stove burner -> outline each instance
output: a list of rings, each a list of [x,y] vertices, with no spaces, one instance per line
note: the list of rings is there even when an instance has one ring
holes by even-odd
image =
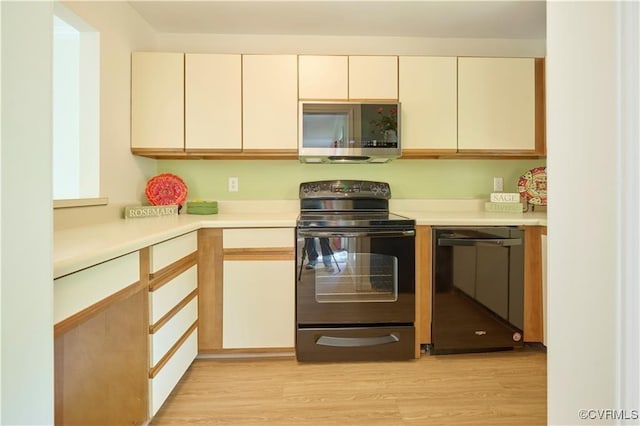
[[[305,212],[300,214],[298,221],[298,226],[302,228],[315,228],[319,227],[326,228],[346,227],[355,228],[370,228],[374,227],[395,228],[413,228],[415,224],[415,220],[391,213],[383,212]]]
[[[391,191],[388,183],[380,182],[353,180],[327,180],[301,183],[299,192],[301,209],[301,213],[298,219],[298,228],[374,228],[413,229],[415,225],[415,220],[394,214],[389,212],[389,200],[391,196]]]

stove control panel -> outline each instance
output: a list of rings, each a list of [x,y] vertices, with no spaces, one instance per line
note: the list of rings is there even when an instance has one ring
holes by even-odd
[[[303,182],[300,185],[299,195],[300,199],[317,198],[335,198],[339,199],[346,198],[360,198],[383,199],[388,200],[391,196],[391,192],[389,184],[385,182],[380,182],[356,180],[328,180],[324,181]]]

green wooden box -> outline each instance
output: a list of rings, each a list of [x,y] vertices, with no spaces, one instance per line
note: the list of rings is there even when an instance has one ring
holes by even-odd
[[[186,204],[186,213],[188,214],[209,215],[218,213],[218,205],[217,201],[188,201]]]

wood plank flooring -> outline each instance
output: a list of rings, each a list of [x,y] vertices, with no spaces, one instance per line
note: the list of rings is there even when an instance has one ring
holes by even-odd
[[[432,356],[424,354],[420,360],[401,362],[318,363],[300,363],[290,358],[277,359],[225,360],[199,359],[195,361],[151,423],[155,426],[203,424],[208,425],[500,425],[546,425],[546,353],[537,350],[523,349],[509,352]]]

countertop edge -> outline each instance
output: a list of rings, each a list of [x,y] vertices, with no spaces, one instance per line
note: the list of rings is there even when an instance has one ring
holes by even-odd
[[[262,214],[258,218],[256,214],[223,214],[207,216],[185,215],[162,218],[131,219],[80,228],[76,228],[54,232],[53,277],[56,279],[175,237],[204,228],[296,227],[298,211]],[[446,226],[546,226],[546,213],[527,213],[519,214],[491,213],[474,211],[462,212],[441,212],[394,210],[396,214],[415,219],[417,225]]]

